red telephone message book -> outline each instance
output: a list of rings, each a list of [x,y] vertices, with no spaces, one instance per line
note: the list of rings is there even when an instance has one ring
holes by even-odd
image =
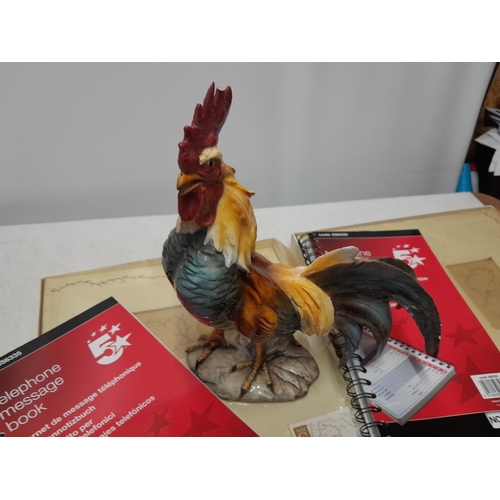
[[[420,284],[433,298],[440,314],[442,329],[439,358],[454,364],[456,376],[436,395],[404,426],[394,425],[402,435],[405,429],[413,428],[418,433],[415,421],[477,414],[486,433],[492,428],[483,413],[500,411],[500,352],[451,281],[423,237],[418,230],[397,231],[331,231],[308,233],[297,238],[307,264],[326,252],[342,247],[352,245],[359,248],[361,257],[392,257],[401,259],[412,267]],[[403,308],[399,309],[392,307],[393,325],[391,336],[398,341],[414,346],[424,352],[423,338],[411,316]],[[444,436],[454,421],[448,420],[439,431]],[[436,426],[435,421],[424,430],[422,435],[431,435]],[[376,420],[392,421],[383,413],[374,415]],[[456,434],[468,434],[461,429],[462,424],[456,424]],[[474,434],[474,423],[470,423],[472,436]]]
[[[112,297],[67,322],[0,358],[0,435],[11,436],[256,436],[255,432],[249,427],[200,381],[128,311]]]

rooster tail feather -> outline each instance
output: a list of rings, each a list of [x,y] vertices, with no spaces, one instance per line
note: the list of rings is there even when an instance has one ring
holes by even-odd
[[[359,253],[359,249],[353,246],[349,246],[330,251],[320,256],[316,259],[308,266],[303,268],[300,275],[307,278],[312,274],[329,268],[336,264],[348,262],[353,262],[356,257]]]
[[[376,341],[375,345],[371,351],[367,353],[361,364],[365,364],[380,354],[385,346],[390,335],[392,324],[392,317],[389,304],[387,301],[359,295],[354,295],[347,298],[340,298],[335,301],[335,326],[344,336],[346,343],[346,356],[341,361],[342,366],[350,358],[359,345],[361,338],[361,332],[363,328],[369,329],[372,333]]]
[[[433,357],[437,356],[439,348],[441,327],[438,311],[432,297],[419,285],[411,268],[401,261],[392,259],[364,260],[358,259],[351,263],[341,263],[307,276],[311,280],[331,297],[335,310],[335,321],[337,329],[346,336],[346,360],[359,345],[361,328],[365,327],[370,329],[376,340],[376,345],[363,361],[365,363],[377,356],[386,344],[392,325],[389,302],[394,301],[401,306],[412,316],[424,338],[426,353]]]

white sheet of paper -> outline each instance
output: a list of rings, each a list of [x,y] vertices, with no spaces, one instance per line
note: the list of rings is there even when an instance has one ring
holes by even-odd
[[[496,176],[500,176],[500,141],[493,137],[490,132],[497,133],[497,129],[491,129],[491,130],[482,135],[475,139],[475,141],[481,144],[491,148],[495,150],[495,152],[488,168],[488,172],[492,173]]]
[[[495,152],[492,159],[490,165],[492,173],[493,171],[494,176],[500,176],[500,148],[495,151]],[[490,172],[490,167],[489,170]]]
[[[486,108],[486,109],[491,116],[494,117],[499,117],[500,119],[500,109],[496,108]]]
[[[487,132],[480,136],[475,139],[475,141],[481,144],[491,148],[496,149],[500,148],[500,142],[498,142]]]
[[[498,129],[491,129],[487,132],[486,133],[496,141],[500,143],[500,134]]]

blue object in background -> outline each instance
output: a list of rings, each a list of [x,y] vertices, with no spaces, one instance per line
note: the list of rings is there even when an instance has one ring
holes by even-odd
[[[471,179],[471,173],[470,164],[466,163],[463,166],[457,186],[456,192],[471,192],[473,191]]]

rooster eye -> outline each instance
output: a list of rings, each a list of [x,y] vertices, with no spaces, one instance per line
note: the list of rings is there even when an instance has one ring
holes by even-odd
[[[209,168],[213,168],[214,164],[214,160],[209,160],[208,163]]]

